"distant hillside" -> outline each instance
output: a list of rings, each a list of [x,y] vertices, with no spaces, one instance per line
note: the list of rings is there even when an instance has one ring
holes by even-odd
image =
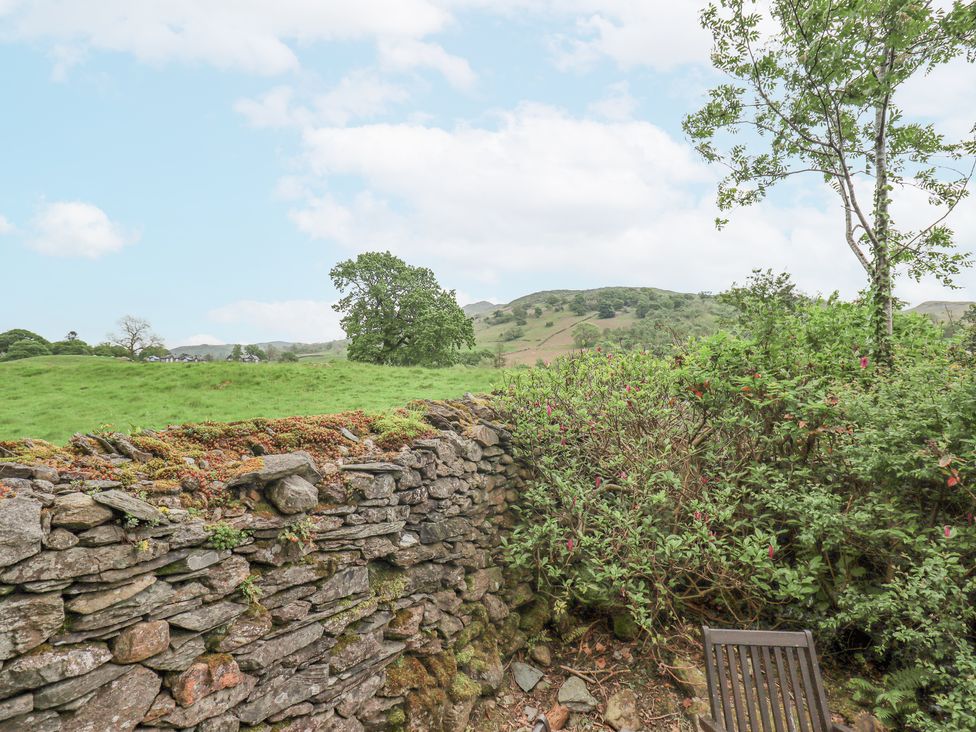
[[[501,346],[507,365],[534,364],[540,359],[547,361],[576,350],[573,328],[583,322],[599,330],[598,342],[611,348],[638,347],[664,352],[674,341],[711,333],[717,330],[720,317],[728,311],[709,293],[684,293],[656,288],[606,287],[586,290],[548,290],[525,295],[507,304],[496,304],[482,300],[462,308],[473,319],[477,349],[495,351]],[[265,342],[257,345],[266,350],[270,346],[279,351],[294,350],[304,362],[346,357],[347,340],[321,343]],[[216,360],[226,359],[234,344],[182,346],[171,349],[174,354],[209,355]]]
[[[462,310],[469,316],[477,315],[485,312],[489,312],[499,306],[488,301],[479,301],[463,306]]]
[[[345,340],[318,343],[306,343],[279,341],[264,342],[255,344],[267,352],[269,346],[279,352],[294,351],[301,357],[305,355],[322,355],[331,351],[344,352]],[[225,359],[232,351],[234,344],[203,344],[190,346],[180,346],[170,349],[170,352],[176,355],[185,354],[193,355],[202,358],[209,355],[216,360]],[[251,344],[241,344],[242,346]]]
[[[926,301],[908,310],[908,312],[915,312],[926,315],[937,322],[958,321],[972,305],[976,303],[969,301]]]
[[[540,359],[547,361],[576,349],[573,330],[580,323],[588,323],[600,331],[599,341],[611,347],[644,347],[654,350],[664,350],[673,340],[711,333],[717,329],[719,318],[727,310],[708,294],[682,293],[654,288],[609,287],[587,290],[554,290],[537,292],[519,298],[506,305],[499,305],[473,316],[478,348],[494,350],[501,344],[508,365],[533,364]]]

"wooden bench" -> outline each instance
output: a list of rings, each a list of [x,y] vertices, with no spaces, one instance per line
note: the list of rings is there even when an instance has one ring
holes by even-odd
[[[811,631],[792,632],[716,629],[703,626],[707,683],[712,717],[698,719],[704,732],[852,732],[851,728],[831,721]]]

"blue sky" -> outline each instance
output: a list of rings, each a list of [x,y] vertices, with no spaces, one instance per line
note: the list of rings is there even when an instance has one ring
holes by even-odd
[[[815,181],[792,183],[760,207],[736,213],[725,232],[712,228],[715,172],[700,162],[681,135],[680,122],[716,79],[707,64],[708,38],[697,25],[697,4],[631,0],[368,0],[353,3],[292,0],[260,3],[106,0],[0,0],[0,259],[4,294],[0,328],[26,327],[57,339],[70,329],[97,343],[125,313],[148,318],[169,344],[329,339],[340,336],[328,272],[333,263],[370,249],[390,249],[411,263],[429,265],[461,301],[505,301],[538,289],[639,285],[690,291],[719,291],[759,266],[788,269],[808,291],[856,293],[864,278],[844,244],[838,203]],[[906,111],[959,134],[976,120],[976,73],[962,62],[909,86],[900,101]],[[967,271],[955,293],[930,282],[900,284],[904,299],[976,299],[976,275]],[[976,244],[976,209],[967,201],[953,219],[963,250]],[[901,202],[910,218],[925,206],[909,196]],[[938,89],[957,89],[949,101]]]

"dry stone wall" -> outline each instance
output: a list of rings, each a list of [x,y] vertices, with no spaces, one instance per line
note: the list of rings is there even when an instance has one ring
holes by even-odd
[[[354,732],[360,730],[464,730],[477,703],[502,683],[504,658],[524,643],[512,598],[531,599],[524,585],[507,589],[496,555],[500,533],[512,523],[508,506],[520,484],[519,470],[510,452],[508,433],[485,407],[471,403],[430,405],[428,419],[439,428],[434,437],[417,440],[398,452],[318,464],[305,452],[261,456],[222,487],[233,499],[206,517],[181,507],[179,491],[139,495],[115,482],[85,479],[46,466],[0,463],[0,732],[113,732],[137,729],[224,732],[250,730]]]

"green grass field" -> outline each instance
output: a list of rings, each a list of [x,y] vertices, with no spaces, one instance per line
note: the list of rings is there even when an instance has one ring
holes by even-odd
[[[484,393],[503,380],[504,372],[495,369],[458,367],[447,369],[401,368],[374,366],[339,360],[291,364],[247,364],[222,362],[189,364],[140,363],[86,356],[57,356],[0,363],[0,441],[29,437],[64,443],[73,433],[107,426],[123,432],[205,420],[228,421],[260,417],[277,417],[331,413],[357,409],[373,412],[401,406],[416,398],[457,398],[467,391]]]

